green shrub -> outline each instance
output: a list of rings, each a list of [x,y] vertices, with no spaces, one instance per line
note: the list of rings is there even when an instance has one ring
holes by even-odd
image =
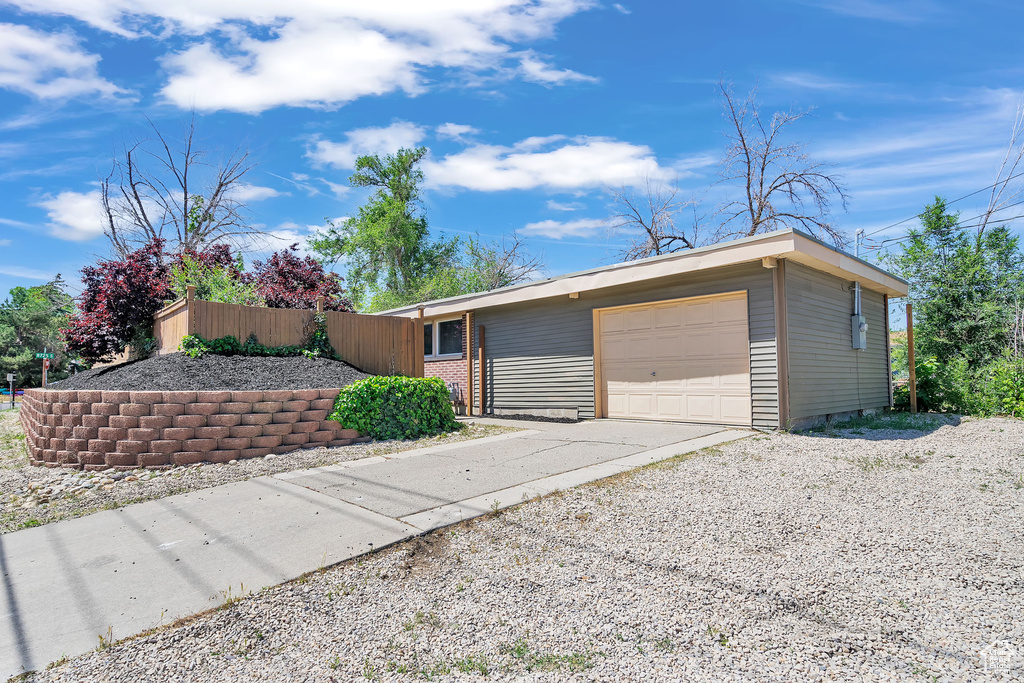
[[[355,429],[376,439],[409,439],[438,434],[459,429],[450,400],[450,391],[440,378],[412,378],[400,376],[377,376],[358,381],[341,390],[329,419],[340,423],[344,428]]]
[[[255,334],[251,334],[243,345],[237,338],[231,335],[209,341],[198,335],[186,335],[181,342],[178,349],[190,357],[198,358],[208,353],[227,356],[239,355],[246,356],[259,356],[288,357],[301,355],[310,358],[326,357],[334,359],[335,353],[330,343],[326,330],[326,317],[322,314],[315,314],[312,320],[312,329],[305,344],[301,346],[292,345],[269,347],[259,343]]]
[[[196,287],[195,298],[206,301],[253,306],[262,306],[264,302],[257,293],[256,283],[243,280],[239,275],[242,265],[240,255],[239,262],[233,267],[209,264],[188,254],[183,254],[180,262],[171,267],[170,280],[171,288],[177,297],[181,298],[186,295],[187,287],[191,285]]]
[[[1007,353],[980,368],[972,368],[966,359],[955,358],[944,364],[932,357],[916,361],[917,394],[919,410],[946,412],[980,416],[1005,415],[1024,418],[1024,360]],[[897,409],[907,409],[909,405],[909,387],[897,385],[894,389],[894,404]]]

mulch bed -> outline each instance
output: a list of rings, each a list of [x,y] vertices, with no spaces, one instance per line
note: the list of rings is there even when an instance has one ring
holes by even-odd
[[[82,372],[52,384],[51,388],[68,390],[155,391],[223,390],[250,391],[290,389],[340,388],[370,376],[344,362],[322,358],[222,356],[208,354],[200,358],[191,358],[179,352]]]

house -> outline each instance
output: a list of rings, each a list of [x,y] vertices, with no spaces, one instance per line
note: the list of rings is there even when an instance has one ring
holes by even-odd
[[[473,414],[525,414],[553,417],[661,420],[736,425],[767,429],[798,427],[872,411],[892,404],[888,312],[888,298],[906,296],[908,283],[873,265],[840,251],[800,231],[789,229],[692,250],[607,266],[476,294],[459,296],[386,311],[385,315],[412,317],[422,322],[425,376],[440,376],[452,385]]]

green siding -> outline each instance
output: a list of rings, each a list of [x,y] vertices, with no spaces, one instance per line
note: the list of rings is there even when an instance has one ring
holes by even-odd
[[[884,302],[883,295],[862,289],[862,311],[868,323],[867,348],[859,351],[852,348],[851,318],[854,308],[853,283],[793,262],[786,262],[786,291],[788,323],[790,418],[796,420],[863,409],[872,409],[889,405],[889,394]]]
[[[486,407],[508,409],[578,408],[581,419],[594,417],[593,309],[744,290],[748,291],[753,419],[755,427],[778,427],[778,393],[772,274],[758,263],[660,279],[656,284],[628,285],[581,293],[579,299],[570,299],[566,296],[476,310],[476,325],[485,327]],[[479,334],[475,334],[475,343],[478,349]]]

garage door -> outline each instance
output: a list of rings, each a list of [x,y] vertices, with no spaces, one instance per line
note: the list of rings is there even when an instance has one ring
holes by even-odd
[[[599,384],[602,389],[602,403],[606,417],[687,421],[745,425],[751,425],[751,410],[747,302],[744,292],[597,310],[596,314],[600,343]]]

